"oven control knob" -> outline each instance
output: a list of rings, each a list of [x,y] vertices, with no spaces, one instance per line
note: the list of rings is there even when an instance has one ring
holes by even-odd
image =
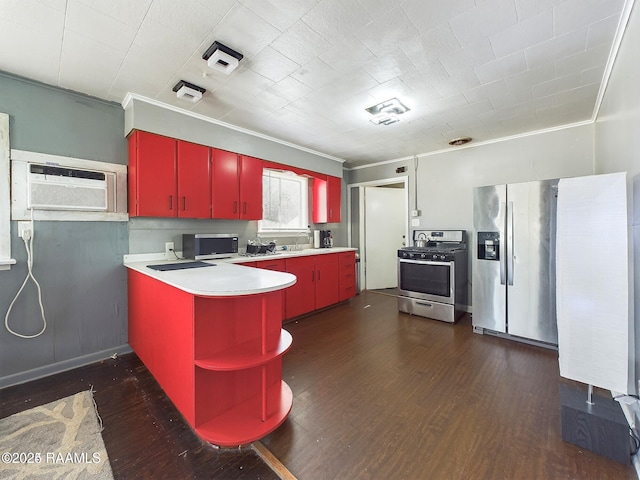
[[[441,260],[445,260],[445,255],[441,255],[440,258]]]
[[[426,254],[422,253],[424,254],[420,254],[420,258],[424,259],[426,258]]]
[[[435,254],[433,254],[432,257],[433,260],[437,260],[437,257],[439,257]]]

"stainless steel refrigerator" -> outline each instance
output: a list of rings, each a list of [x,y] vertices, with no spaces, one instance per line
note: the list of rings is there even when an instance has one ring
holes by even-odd
[[[474,189],[474,228],[476,236],[475,249],[473,253],[472,316],[473,328],[476,333],[490,333],[551,345],[557,345],[556,305],[555,300],[555,234],[558,179],[480,187]]]

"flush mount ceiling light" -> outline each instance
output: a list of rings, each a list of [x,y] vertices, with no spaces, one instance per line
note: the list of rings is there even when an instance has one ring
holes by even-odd
[[[389,125],[399,121],[398,116],[410,110],[396,98],[393,98],[367,108],[365,110],[375,116],[369,120],[376,125]]]
[[[460,138],[453,139],[448,142],[449,145],[454,146],[458,146],[463,145],[472,141],[472,137],[458,137]]]
[[[393,114],[397,115],[402,114],[410,110],[410,109],[403,104],[397,98],[393,98],[373,106],[365,109],[372,115],[385,114]]]
[[[389,125],[394,123],[399,122],[400,119],[396,115],[392,114],[383,114],[385,113],[377,115],[370,119],[371,122],[377,125]]]
[[[219,42],[215,41],[207,50],[203,55],[202,58],[207,61],[209,68],[219,71],[228,75],[238,66],[239,62],[243,57],[243,55],[224,45]]]
[[[190,101],[194,103],[198,102],[206,91],[206,89],[190,83],[183,80],[181,80],[173,87],[173,91],[177,93],[176,94],[177,98],[179,98]]]

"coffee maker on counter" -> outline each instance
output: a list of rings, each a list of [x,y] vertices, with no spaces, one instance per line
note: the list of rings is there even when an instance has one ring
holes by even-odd
[[[314,248],[331,248],[333,245],[333,238],[330,230],[314,230]]]

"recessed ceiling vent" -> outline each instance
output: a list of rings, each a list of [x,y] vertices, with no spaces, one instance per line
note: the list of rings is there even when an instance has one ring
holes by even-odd
[[[460,146],[468,143],[472,141],[472,137],[458,137],[460,138],[453,139],[448,142],[449,145],[454,146]]]

